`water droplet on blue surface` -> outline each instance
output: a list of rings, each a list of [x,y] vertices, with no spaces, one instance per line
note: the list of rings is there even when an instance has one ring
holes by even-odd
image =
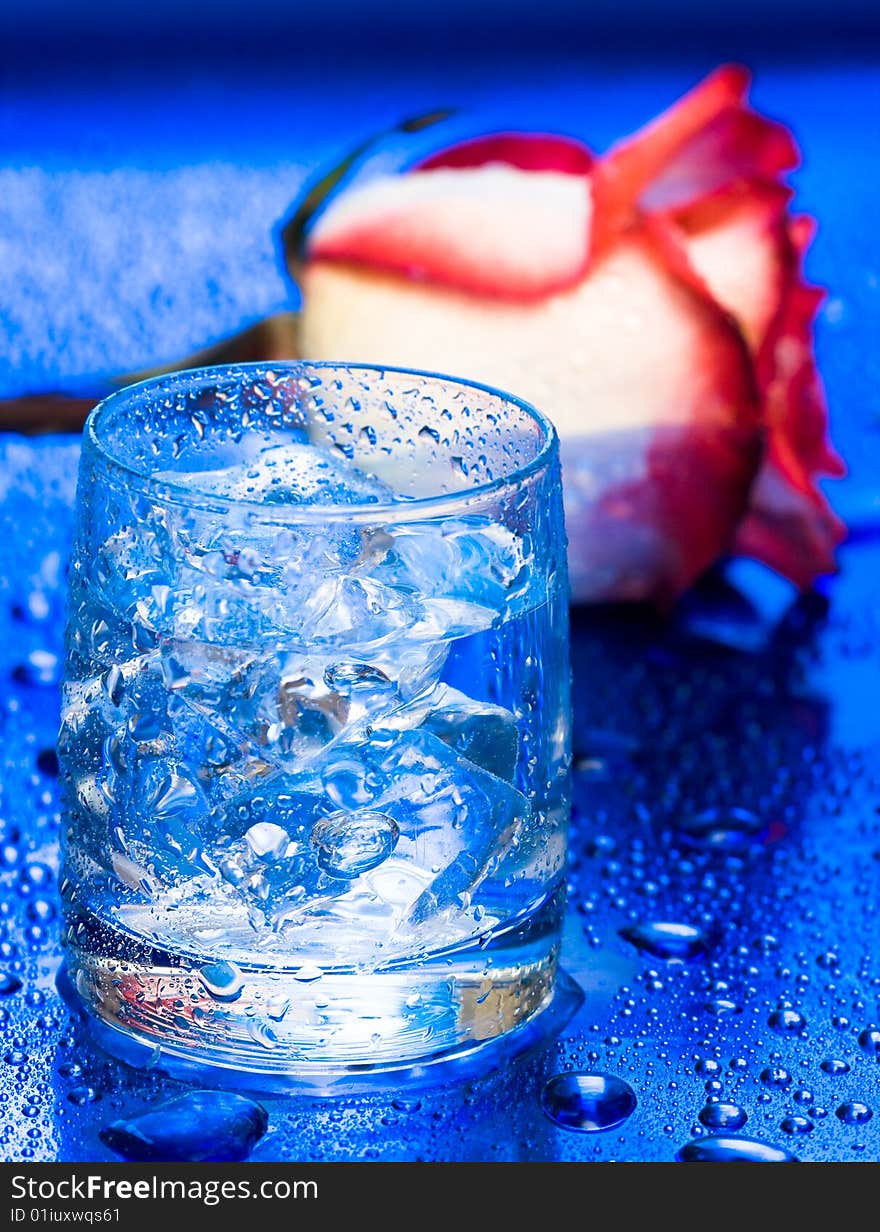
[[[846,1102],[836,1109],[836,1114],[839,1119],[846,1124],[853,1125],[859,1125],[867,1123],[873,1116],[873,1110],[861,1101],[854,1100]]]
[[[797,1162],[796,1157],[782,1149],[756,1139],[717,1135],[696,1139],[688,1143],[677,1152],[676,1159],[680,1162],[708,1162],[712,1163],[741,1162],[753,1163],[760,1162]]]
[[[849,1072],[851,1067],[848,1062],[842,1059],[828,1058],[821,1062],[820,1067],[823,1072],[832,1076],[837,1076],[845,1074]]]
[[[7,996],[12,995],[19,991],[22,987],[22,982],[16,975],[6,972],[0,973],[0,996]]]
[[[218,1091],[192,1092],[172,1100],[141,1116],[117,1121],[100,1130],[100,1139],[114,1152],[126,1160],[152,1162],[244,1161],[268,1127],[268,1115],[262,1106],[242,1096]]]
[[[701,929],[682,923],[659,921],[655,922],[645,922],[620,929],[620,936],[634,945],[639,950],[655,957],[673,961],[684,961],[705,955],[709,947],[705,933]]]
[[[783,1088],[791,1085],[793,1080],[791,1075],[787,1070],[782,1067],[769,1067],[761,1071],[760,1078],[761,1082],[768,1086],[778,1087]]]
[[[772,1012],[768,1019],[768,1026],[780,1033],[784,1033],[800,1031],[806,1027],[806,1020],[800,1012],[791,1008],[780,1008]]]
[[[791,1134],[805,1134],[811,1132],[814,1127],[813,1122],[807,1117],[799,1115],[793,1115],[785,1118],[781,1123],[781,1127],[784,1132]]]
[[[17,682],[29,685],[51,686],[58,683],[60,676],[60,666],[58,656],[52,652],[44,649],[35,649],[28,654],[24,662],[17,666],[13,671],[13,676]]]
[[[68,1101],[77,1106],[83,1106],[93,1102],[100,1098],[100,1093],[96,1088],[86,1085],[73,1087],[68,1093],[67,1096]]]
[[[554,1076],[544,1087],[541,1103],[544,1113],[555,1123],[563,1128],[583,1132],[597,1132],[614,1128],[627,1120],[636,1107],[636,1096],[631,1087],[623,1080],[608,1074],[572,1072]]]
[[[715,998],[705,1003],[704,1007],[707,1011],[716,1017],[723,1017],[741,1013],[743,1008],[730,998]]]
[[[747,1112],[737,1104],[724,1102],[706,1104],[701,1110],[698,1117],[699,1121],[709,1129],[724,1129],[732,1131],[738,1130],[744,1126],[747,1120]]]
[[[880,1057],[880,1028],[874,1027],[869,1027],[862,1031],[858,1037],[858,1042],[861,1048],[866,1052]]]
[[[225,1001],[232,1001],[237,999],[241,994],[244,984],[244,978],[240,969],[233,963],[222,960],[202,967],[197,974],[200,981],[211,996],[218,1000]]]
[[[57,778],[60,770],[58,757],[55,748],[48,747],[41,750],[38,754],[36,760],[37,767],[41,773],[51,778]]]
[[[361,810],[356,812],[337,812],[319,820],[313,830],[311,840],[317,849],[318,864],[324,871],[337,878],[352,879],[377,867],[392,853],[399,837],[399,828],[394,819],[382,813],[369,810]]]
[[[749,809],[735,808],[712,808],[690,817],[679,820],[675,828],[677,836],[685,846],[699,850],[732,853],[744,851],[750,848],[760,846],[766,836],[767,827],[760,817]]]

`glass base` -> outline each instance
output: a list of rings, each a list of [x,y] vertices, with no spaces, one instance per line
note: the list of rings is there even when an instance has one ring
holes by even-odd
[[[560,1032],[581,1006],[585,994],[563,968],[556,969],[555,980],[544,1002],[530,1018],[505,1033],[484,1040],[470,1041],[456,1048],[415,1060],[393,1063],[342,1065],[316,1061],[294,1063],[286,1070],[264,1071],[239,1067],[211,1056],[197,1055],[167,1044],[159,1046],[148,1037],[125,1030],[98,1016],[94,1010],[84,1006],[70,980],[67,969],[62,966],[57,983],[66,1001],[85,1015],[94,1039],[110,1055],[136,1069],[152,1069],[171,1078],[257,1094],[323,1096],[368,1094],[397,1089],[415,1089],[483,1077],[507,1064],[511,1059],[540,1045]]]
[[[425,961],[392,964],[375,971],[307,966],[205,965],[205,957],[170,954],[133,942],[93,916],[78,935],[90,937],[89,947],[70,947],[62,991],[88,1014],[100,1044],[111,1053],[137,1068],[154,1067],[175,1077],[208,1079],[232,1088],[272,1092],[347,1093],[401,1085],[430,1084],[481,1072],[558,1030],[579,1005],[580,989],[557,968],[560,902],[555,894],[533,915],[484,942],[431,955]],[[218,989],[205,975],[221,969],[233,982]]]

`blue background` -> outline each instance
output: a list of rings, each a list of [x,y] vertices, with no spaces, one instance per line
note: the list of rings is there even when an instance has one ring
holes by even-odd
[[[549,128],[579,135],[599,151],[656,113],[722,59],[737,58],[755,69],[755,105],[792,125],[804,151],[795,204],[821,221],[808,272],[830,290],[817,330],[835,437],[851,468],[829,494],[852,526],[839,577],[799,601],[782,582],[746,565],[710,579],[666,625],[633,611],[576,613],[574,655],[578,771],[566,964],[588,992],[585,1006],[555,1046],[487,1081],[425,1094],[407,1111],[382,1098],[315,1103],[270,1101],[271,1131],[254,1158],[670,1159],[691,1133],[711,1080],[748,1111],[747,1132],[814,1159],[880,1158],[880,1068],[857,1040],[880,1016],[877,917],[880,706],[877,513],[880,494],[877,201],[880,88],[876,5],[739,2],[733,12],[698,3],[484,4],[475,18],[464,0],[426,7],[340,0],[305,10],[261,1],[197,5],[76,5],[44,2],[4,6],[0,39],[0,397],[170,361],[296,300],[279,267],[275,230],[308,175],[379,127],[442,104],[461,108],[461,126]],[[24,987],[3,1000],[0,1136],[3,1158],[108,1158],[96,1135],[106,1120],[150,1106],[176,1087],[154,1075],[128,1073],[100,1056],[54,995],[58,923],[38,923],[57,830],[56,783],[34,761],[54,741],[58,699],[52,671],[41,681],[26,656],[60,647],[60,561],[66,552],[76,444],[5,439],[0,452],[0,668],[8,682],[0,706],[3,970],[18,972]],[[553,1127],[540,1113],[540,1087],[551,1073],[581,1067],[616,1073],[633,1083],[640,1106],[620,1132],[578,1136]],[[617,931],[635,918],[700,922],[714,937],[711,956],[684,969],[639,956]],[[751,808],[770,827],[741,852],[684,851],[676,826],[700,808]],[[808,1026],[780,1037],[767,1022],[780,1000],[799,1007]],[[845,1126],[833,1113],[845,1098],[864,1100],[877,1113],[865,1127]],[[812,1106],[826,1109],[803,1135],[788,1135],[781,1124]],[[775,1063],[792,1072],[788,1088],[767,1088],[759,1075]],[[818,1062],[838,1054],[852,1064],[848,1076],[827,1078]],[[33,592],[46,598],[36,615],[21,606]],[[72,1056],[83,1072],[73,1080],[58,1071]],[[77,1104],[69,1095],[85,1085],[96,1098]]]

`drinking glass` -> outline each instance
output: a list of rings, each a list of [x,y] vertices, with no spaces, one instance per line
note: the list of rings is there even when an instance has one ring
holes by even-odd
[[[115,393],[92,412],[85,429],[71,570],[60,749],[65,795],[63,870],[68,978],[112,1051],[181,1073],[215,1067],[234,1085],[333,1087],[350,1075],[424,1073],[437,1061],[472,1057],[542,1018],[552,1001],[557,970],[570,763],[567,578],[557,441],[553,427],[533,408],[504,393],[435,375],[350,365],[281,363],[208,368],[153,379]]]

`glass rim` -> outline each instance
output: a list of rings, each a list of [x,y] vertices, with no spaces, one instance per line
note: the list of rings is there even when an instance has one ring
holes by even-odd
[[[107,469],[137,480],[141,493],[158,493],[163,501],[195,508],[258,510],[267,521],[290,523],[320,521],[343,518],[360,522],[390,515],[396,522],[475,502],[508,488],[515,488],[548,466],[558,454],[558,433],[552,421],[528,401],[505,390],[473,380],[427,370],[386,365],[326,360],[317,361],[288,359],[202,366],[161,374],[122,387],[100,401],[88,414],[84,427],[84,439]],[[417,377],[477,391],[517,407],[540,431],[542,440],[534,456],[508,473],[469,487],[400,501],[283,505],[217,495],[167,479],[167,471],[159,481],[152,472],[121,459],[101,435],[101,423],[105,416],[133,397],[152,391],[175,392],[207,380],[244,373],[298,373],[312,370]]]

